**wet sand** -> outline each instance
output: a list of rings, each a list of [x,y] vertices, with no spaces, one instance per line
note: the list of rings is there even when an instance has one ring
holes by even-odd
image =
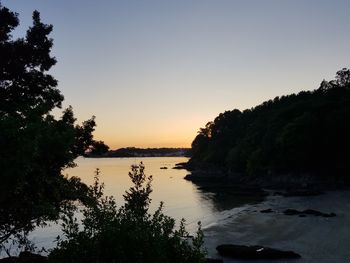
[[[220,257],[217,253],[215,249],[217,245],[228,243],[247,245],[261,245],[286,250],[291,250],[301,255],[302,259],[290,260],[275,260],[272,262],[301,262],[316,263],[324,262],[330,263],[334,262],[341,263],[350,261],[350,191],[332,191],[320,196],[306,197],[290,197],[272,196],[267,198],[264,202],[253,205],[247,205],[242,208],[223,211],[222,216],[217,222],[204,226],[205,242],[209,257],[216,258],[222,258],[226,262],[250,262],[246,260],[236,260]],[[328,218],[312,216],[303,217],[283,215],[283,211],[289,208],[300,210],[313,209],[327,213],[335,212],[337,216],[332,218]],[[265,214],[260,212],[260,210],[271,208],[274,212]],[[262,263],[272,261],[266,261],[258,260]]]

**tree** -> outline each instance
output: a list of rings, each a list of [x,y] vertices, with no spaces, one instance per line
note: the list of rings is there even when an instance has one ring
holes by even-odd
[[[350,129],[350,69],[344,68],[337,72],[334,80],[329,81],[323,80],[319,88],[313,91],[304,91],[264,102],[256,107],[241,112],[237,110],[227,111],[221,114],[199,131],[192,144],[192,156],[189,164],[194,168],[210,167],[214,170],[254,175],[278,175],[283,173],[296,174],[311,174],[321,176],[348,176],[350,169],[350,158],[347,152],[350,147],[349,135]]]
[[[108,144],[107,146],[103,141],[96,141],[94,142],[93,142],[92,146],[89,152],[89,154],[94,155],[101,155],[107,152],[108,152],[109,148]]]
[[[9,238],[18,241],[25,241],[26,234],[36,226],[44,224],[48,220],[57,219],[65,201],[83,197],[88,188],[77,178],[66,179],[61,173],[62,169],[75,166],[74,159],[85,152],[94,143],[92,134],[95,126],[94,117],[77,126],[71,106],[64,110],[62,116],[57,120],[50,112],[55,108],[61,108],[63,97],[57,87],[57,80],[47,72],[55,65],[56,59],[50,55],[53,42],[49,37],[53,27],[42,23],[38,11],[33,11],[33,25],[28,29],[25,37],[16,39],[11,36],[11,32],[19,25],[18,15],[0,4],[0,168],[0,249]]]
[[[59,240],[58,247],[53,250],[49,257],[50,262],[72,262],[94,263],[98,262],[141,263],[195,263],[204,262],[203,235],[200,226],[195,236],[191,237],[185,228],[185,221],[181,220],[179,228],[175,230],[175,220],[163,214],[163,202],[153,214],[149,213],[152,176],[147,177],[144,172],[145,168],[142,163],[138,165],[133,165],[129,176],[134,185],[124,194],[125,204],[118,209],[114,197],[103,197],[104,185],[99,183],[99,171],[97,170],[94,183],[89,190],[92,202],[85,206],[82,211],[83,216],[80,228],[77,219],[72,211],[63,218],[63,231],[65,238]]]
[[[335,82],[337,86],[343,87],[350,88],[350,70],[346,68],[343,68],[336,73],[336,77]]]

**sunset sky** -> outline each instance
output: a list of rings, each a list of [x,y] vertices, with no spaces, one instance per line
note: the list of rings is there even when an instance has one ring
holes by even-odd
[[[146,147],[189,147],[199,128],[225,110],[250,108],[273,97],[317,88],[322,79],[332,79],[336,71],[344,67],[350,67],[350,14],[350,1],[294,0],[255,0],[196,0],[150,1],[82,0],[3,0],[1,4],[19,13],[21,24],[15,35],[22,35],[31,23],[31,14],[34,9],[40,10],[43,22],[55,25],[51,36],[54,40],[53,54],[59,61],[51,72],[59,81],[59,88],[65,97],[64,106],[72,105],[80,122],[95,114],[98,126],[95,133],[96,138],[103,140],[112,148],[129,146]]]

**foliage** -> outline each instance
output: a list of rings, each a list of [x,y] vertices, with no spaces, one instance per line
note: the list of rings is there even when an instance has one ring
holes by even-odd
[[[88,151],[89,155],[94,155],[99,156],[108,152],[109,150],[109,146],[107,145],[102,141],[94,141],[92,144],[90,151],[89,152]]]
[[[213,122],[209,122],[205,128],[200,129],[199,133],[192,143],[192,151],[193,155],[190,162],[197,165],[210,164],[217,167],[224,167],[226,170],[248,174],[275,174],[283,172],[323,174],[329,174],[346,175],[350,170],[350,158],[348,152],[350,145],[350,70],[345,68],[337,72],[335,80],[322,82],[319,88],[313,91],[303,91],[298,94],[279,97],[265,102],[251,109],[247,109],[242,112],[236,109],[232,111],[227,111],[219,115]]]
[[[98,175],[100,171],[96,173],[94,185],[89,188],[90,199],[97,201],[86,205],[82,211],[82,230],[79,226],[79,222],[72,211],[64,217],[63,230],[65,238],[59,240],[57,248],[52,251],[49,258],[50,262],[121,262],[148,263],[165,262],[192,262],[204,262],[204,253],[202,249],[203,235],[200,226],[195,237],[191,237],[185,228],[185,220],[181,221],[179,229],[175,229],[175,220],[163,214],[163,202],[153,214],[149,213],[152,176],[146,178],[143,163],[132,166],[129,176],[133,183],[132,187],[124,194],[125,204],[118,209],[114,198],[102,196],[104,185],[99,183]]]
[[[0,4],[0,151],[0,250],[4,243],[12,238],[16,241],[25,239],[26,234],[38,225],[44,224],[45,221],[57,219],[59,213],[63,208],[64,200],[70,200],[83,196],[88,188],[76,178],[67,179],[61,173],[62,169],[74,166],[74,159],[85,152],[93,142],[92,132],[94,131],[95,123],[94,117],[82,123],[78,126],[71,107],[64,110],[62,116],[57,119],[50,113],[53,109],[61,107],[63,96],[57,88],[57,80],[47,72],[56,64],[56,59],[49,54],[54,41],[48,37],[52,30],[52,25],[47,25],[41,22],[39,12],[33,11],[33,25],[28,29],[25,37],[14,39],[10,34],[19,24],[18,15]]]

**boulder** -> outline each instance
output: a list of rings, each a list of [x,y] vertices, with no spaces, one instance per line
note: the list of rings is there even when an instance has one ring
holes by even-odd
[[[274,211],[270,208],[268,209],[262,210],[259,212],[264,213],[271,213]]]
[[[307,209],[302,211],[300,211],[293,209],[288,209],[283,212],[286,215],[299,215],[301,217],[305,217],[307,215],[319,216],[326,217],[334,217],[337,215],[334,213],[325,213],[315,210],[311,209]]]
[[[188,163],[184,162],[180,163],[174,164],[176,165],[172,168],[175,169],[187,169],[188,165]]]
[[[224,245],[219,245],[216,249],[221,256],[229,257],[239,259],[252,259],[250,260],[264,259],[268,260],[273,259],[291,259],[300,258],[300,255],[292,251],[285,251],[277,249],[267,247],[259,246],[247,246],[243,245],[223,244]]]

